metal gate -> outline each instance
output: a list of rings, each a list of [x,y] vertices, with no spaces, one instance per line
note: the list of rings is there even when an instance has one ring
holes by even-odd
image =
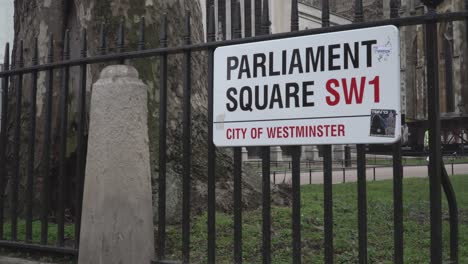
[[[191,156],[190,151],[191,118],[190,105],[192,52],[208,52],[208,123],[213,124],[213,61],[214,51],[217,47],[247,43],[259,43],[263,41],[388,25],[400,27],[415,25],[424,25],[427,62],[428,117],[430,126],[430,211],[431,233],[431,263],[442,263],[442,185],[449,203],[450,215],[450,261],[458,264],[458,217],[455,196],[442,161],[439,99],[437,23],[468,20],[468,11],[437,14],[434,9],[439,1],[425,1],[429,12],[416,16],[398,17],[399,1],[393,0],[383,3],[390,6],[390,18],[378,21],[364,22],[363,0],[354,0],[354,24],[330,26],[330,9],[328,0],[322,0],[322,28],[299,30],[298,0],[291,0],[291,32],[270,35],[269,1],[254,0],[255,8],[246,0],[244,18],[256,17],[256,36],[252,37],[252,25],[246,24],[243,39],[240,2],[231,0],[232,40],[216,40],[218,33],[216,26],[214,0],[207,3],[207,43],[191,43],[190,26],[190,16],[187,15],[184,45],[177,47],[167,47],[166,19],[163,19],[160,48],[145,48],[144,19],[139,34],[139,49],[135,51],[125,51],[123,23],[119,29],[116,53],[106,54],[105,29],[102,30],[100,55],[87,58],[86,31],[81,36],[81,58],[70,58],[68,33],[64,38],[65,48],[61,61],[54,61],[53,38],[50,39],[48,60],[46,64],[38,65],[38,49],[33,47],[34,58],[29,66],[25,67],[22,57],[22,43],[17,50],[17,63],[10,66],[8,45],[6,49],[4,68],[0,75],[3,81],[2,106],[2,122],[0,140],[0,184],[2,191],[0,198],[0,246],[76,254],[78,253],[82,192],[86,151],[86,67],[91,64],[116,61],[123,63],[130,59],[156,57],[160,59],[161,72],[159,121],[159,163],[160,167],[158,208],[157,263],[166,263],[166,185],[167,65],[169,55],[182,54],[184,74],[183,131],[183,174],[182,263],[190,263],[190,223]],[[51,105],[54,74],[58,69],[61,73],[61,103],[58,172],[56,223],[57,235],[56,246],[50,245],[48,236],[51,201],[49,195],[52,189],[50,152],[52,112]],[[46,72],[46,120],[43,127],[46,136],[43,143],[46,148],[43,157],[34,157],[36,122],[24,132],[21,124],[23,75],[32,75],[31,106],[27,109],[31,117],[36,116],[36,106],[37,80],[39,72]],[[401,143],[395,143],[393,147],[394,263],[403,263],[403,177]],[[334,263],[332,173],[332,150],[330,144],[323,147],[324,211],[324,258],[326,263]],[[367,245],[366,145],[357,145],[357,188],[359,251],[359,263],[368,263]],[[216,263],[216,192],[215,183],[216,148],[212,143],[213,131],[211,126],[208,132],[208,205],[207,263]],[[74,171],[70,174],[66,157],[67,115],[69,105],[68,82],[71,67],[79,67],[80,92],[77,102],[77,145]],[[262,263],[271,263],[271,179],[269,147],[262,147]],[[292,148],[292,235],[291,242],[293,263],[301,263],[300,149],[298,145]],[[242,231],[242,168],[241,147],[235,147],[234,152],[234,245],[232,263],[242,263],[243,250]],[[33,198],[35,173],[46,176],[42,185],[42,197],[43,205],[40,209],[41,239],[37,242],[32,241],[33,223]],[[74,243],[70,246],[65,244],[65,210],[74,210],[74,219],[68,222],[74,226]],[[22,178],[27,180],[26,189],[20,193],[26,196],[24,214],[18,208],[19,182]],[[73,206],[65,203],[68,181],[72,180],[76,183],[73,190]],[[26,223],[26,237],[17,238],[18,218],[23,215]],[[28,150],[26,174],[22,176],[20,151],[22,147]],[[15,91],[16,109],[13,115],[8,112],[9,96]],[[43,159],[45,166],[42,172],[34,172],[34,159]],[[10,226],[12,235],[6,236],[3,230],[7,221]],[[218,21],[227,21],[224,12],[218,12]],[[27,133],[28,142],[23,144],[21,140],[21,133]],[[7,127],[11,118],[14,125],[10,136]],[[226,25],[221,22],[221,35],[226,36]],[[12,149],[13,157],[7,157],[7,147]],[[10,208],[9,220],[4,213],[4,208]],[[218,0],[219,6],[224,7],[226,0]],[[7,188],[10,199],[4,194]]]

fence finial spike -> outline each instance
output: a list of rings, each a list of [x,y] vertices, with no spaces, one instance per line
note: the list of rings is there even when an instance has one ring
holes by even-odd
[[[5,46],[4,61],[3,69],[6,70],[8,70],[9,66],[10,58],[10,44],[8,41]]]
[[[252,35],[252,2],[250,1],[245,1],[244,4],[244,37],[251,37]]]
[[[329,0],[322,0],[322,27],[329,27],[330,25],[330,15]]]
[[[17,64],[19,68],[22,68],[24,66],[23,53],[23,40],[21,40],[19,44],[19,55],[17,60]]]
[[[122,53],[124,50],[125,41],[124,38],[124,23],[125,21],[123,17],[121,17],[119,25],[118,37],[117,44],[117,48],[119,53]]]
[[[299,29],[299,19],[298,4],[298,0],[292,0],[291,3],[291,31],[298,31]],[[322,0],[322,2],[326,1],[327,0]]]
[[[37,65],[38,63],[38,39],[36,36],[34,39],[33,50],[32,63],[33,65]]]
[[[236,1],[233,12],[233,18],[234,22],[233,29],[233,39],[237,39],[242,38],[242,30],[241,11],[241,6],[239,1],[237,0]]]
[[[188,45],[191,43],[191,12],[188,10],[186,10],[185,30],[185,37],[184,35],[185,44]]]
[[[271,25],[269,13],[269,1],[267,0],[265,1],[263,1],[263,5],[262,22],[262,33],[263,35],[267,35],[270,34],[270,25]]]
[[[208,19],[208,27],[207,38],[208,42],[214,42],[216,39],[216,34],[215,15],[215,9],[214,5],[211,5],[209,10]]]
[[[140,22],[140,26],[139,37],[138,49],[141,50],[145,49],[145,26],[146,28],[145,20],[145,16],[141,16]]]
[[[355,0],[355,7],[354,18],[354,22],[363,22],[363,5],[362,0]]]
[[[49,35],[48,48],[47,62],[50,63],[53,61],[53,35],[52,33]]]
[[[81,33],[81,48],[80,52],[82,57],[86,57],[87,51],[87,30],[85,29],[83,29]]]
[[[64,41],[63,58],[64,60],[68,60],[70,56],[70,39],[69,37],[70,31],[68,28],[65,32]]]
[[[104,55],[106,52],[106,41],[105,30],[106,25],[105,22],[102,22],[100,26],[100,34],[99,32],[100,38],[100,44],[99,51],[100,55]]]
[[[390,0],[390,17],[392,18],[396,18],[398,17],[399,5],[397,0]]]
[[[168,14],[164,13],[161,18],[160,33],[160,46],[163,47],[167,47],[168,43],[167,38],[167,15]]]

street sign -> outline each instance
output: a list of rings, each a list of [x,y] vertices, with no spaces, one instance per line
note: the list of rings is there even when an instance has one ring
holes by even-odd
[[[392,25],[373,28],[354,30],[222,47],[216,49],[214,56],[214,117],[213,130],[214,144],[220,146],[314,145],[321,144],[367,144],[393,143],[400,138],[401,130],[400,93],[400,71],[399,30]]]

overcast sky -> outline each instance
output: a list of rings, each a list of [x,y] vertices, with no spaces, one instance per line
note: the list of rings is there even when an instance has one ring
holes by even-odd
[[[0,0],[0,64],[2,64],[4,56],[5,44],[8,42],[12,43],[14,35],[13,24],[14,9],[13,0]],[[10,48],[11,50],[11,45]]]

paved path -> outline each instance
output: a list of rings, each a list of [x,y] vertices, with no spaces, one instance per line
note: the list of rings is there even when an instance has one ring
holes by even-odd
[[[39,262],[31,260],[29,260],[18,258],[6,257],[0,256],[0,263],[3,264],[52,264],[54,263]]]
[[[353,182],[357,181],[357,177],[356,168],[346,169],[343,177],[343,170],[339,168],[334,168],[333,175],[333,184],[343,183],[343,178],[345,178],[345,182]],[[428,169],[427,166],[405,166],[403,169],[404,178],[420,178],[427,177],[428,173]],[[310,180],[312,184],[323,184],[323,171],[318,171],[312,172],[311,178],[308,171],[306,172],[301,172],[301,184],[310,184]],[[393,178],[393,171],[392,167],[375,167],[375,176],[376,180],[384,180]],[[272,174],[271,179],[277,183],[287,182],[289,185],[291,180],[291,176],[290,172],[276,172],[276,176]],[[453,174],[468,174],[468,164],[453,164]],[[372,181],[374,177],[374,168],[367,168],[366,173],[368,181]],[[446,168],[449,175],[452,175],[452,164],[447,164]]]

